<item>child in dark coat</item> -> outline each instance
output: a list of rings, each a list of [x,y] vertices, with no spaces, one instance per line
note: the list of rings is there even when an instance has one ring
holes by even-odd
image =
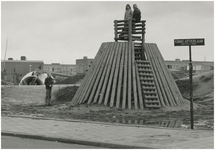
[[[135,23],[140,22],[141,18],[141,12],[135,3],[133,6],[134,11],[133,12],[133,19]]]
[[[46,105],[50,106],[51,104],[50,105],[51,97],[51,93],[54,82],[54,80],[50,73],[46,74],[48,75],[46,79],[45,80],[46,91],[45,104]]]

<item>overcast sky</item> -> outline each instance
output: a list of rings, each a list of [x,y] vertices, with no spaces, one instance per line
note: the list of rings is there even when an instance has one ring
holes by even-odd
[[[166,1],[109,1],[105,2],[99,1],[50,1],[1,1],[1,59],[4,60],[6,41],[8,38],[8,49],[6,59],[11,57],[15,60],[19,60],[21,56],[26,56],[28,60],[42,60],[46,64],[54,63],[69,64],[75,64],[76,59],[82,59],[84,55],[90,58],[94,58],[100,47],[103,42],[110,42],[114,41],[114,35],[113,20],[120,20],[124,19],[125,5],[128,4],[132,5],[136,3],[142,13],[142,20],[146,20],[146,43],[156,43],[165,60],[174,60],[178,58],[182,60],[189,60],[189,47],[185,46],[180,46],[174,47],[174,39],[201,38],[205,38],[205,46],[192,46],[192,59],[200,61],[214,61],[214,1]]]

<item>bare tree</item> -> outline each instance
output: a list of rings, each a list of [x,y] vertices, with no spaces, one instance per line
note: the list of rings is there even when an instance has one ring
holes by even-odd
[[[6,44],[5,51],[4,60],[2,61],[4,61],[2,70],[5,71],[6,62],[6,58],[7,52],[10,46],[9,45],[9,38],[6,38]]]
[[[6,61],[5,63],[6,57],[8,46],[8,37],[6,40],[6,45],[4,58],[3,71],[5,71],[5,65]]]

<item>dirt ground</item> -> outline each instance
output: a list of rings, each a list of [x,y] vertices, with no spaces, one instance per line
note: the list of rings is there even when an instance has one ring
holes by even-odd
[[[179,128],[190,128],[190,104],[188,100],[183,106],[167,108],[155,109],[133,110],[125,110],[113,108],[101,105],[90,105],[84,104],[76,106],[69,108],[70,104],[70,100],[74,95],[78,87],[73,87],[69,87],[58,95],[56,99],[52,101],[52,106],[44,106],[42,102],[33,103],[20,100],[17,103],[16,97],[18,96],[16,92],[11,92],[8,95],[8,90],[12,90],[10,88],[2,86],[1,99],[2,97],[1,106],[1,111],[2,115],[14,115],[34,117],[46,117],[56,119],[76,119],[81,120],[114,123],[132,124],[139,125],[144,125],[160,127]],[[214,126],[214,75],[212,71],[208,73],[199,75],[193,78],[194,86],[194,128],[197,129],[202,129],[213,130]],[[189,82],[186,80],[180,80],[176,82],[182,94],[186,99],[189,99]],[[69,89],[73,91],[69,94],[65,91]],[[62,97],[67,94],[67,99]]]

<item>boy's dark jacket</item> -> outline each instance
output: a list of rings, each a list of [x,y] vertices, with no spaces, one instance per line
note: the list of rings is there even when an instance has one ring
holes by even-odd
[[[141,19],[141,11],[139,9],[135,9],[133,12],[133,19],[135,19],[135,23],[139,22]]]
[[[55,81],[51,78],[53,77],[47,77],[45,80],[46,89],[51,89],[54,82]]]

